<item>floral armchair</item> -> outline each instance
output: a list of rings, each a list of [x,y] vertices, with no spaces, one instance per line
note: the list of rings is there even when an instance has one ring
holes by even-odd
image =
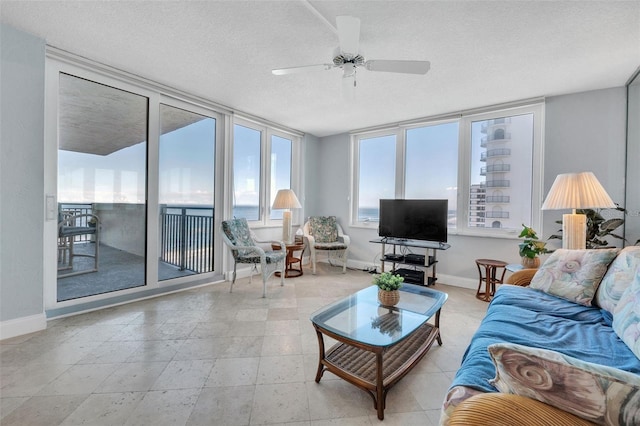
[[[240,218],[223,221],[221,227],[221,235],[225,243],[230,249],[234,259],[233,277],[230,288],[231,293],[236,279],[236,269],[238,263],[247,264],[252,264],[255,270],[259,263],[261,272],[263,284],[263,290],[262,297],[266,297],[266,283],[270,276],[275,272],[280,272],[281,287],[284,285],[284,274],[286,252],[285,245],[282,241],[258,241],[250,229],[245,218]],[[280,250],[265,250],[257,244],[260,243],[276,243],[280,245]],[[250,282],[252,282],[252,273],[250,276]]]
[[[342,263],[343,273],[346,273],[347,255],[350,242],[349,236],[345,235],[340,225],[338,224],[335,216],[319,216],[317,217],[310,217],[303,227],[304,236],[307,240],[310,253],[310,258],[312,266],[312,274],[316,274],[317,251],[327,251],[329,263],[332,264],[336,260]]]

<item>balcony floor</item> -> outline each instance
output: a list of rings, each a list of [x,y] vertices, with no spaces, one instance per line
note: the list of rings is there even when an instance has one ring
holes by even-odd
[[[57,301],[63,301],[130,288],[139,287],[145,285],[145,268],[144,257],[108,246],[100,243],[98,271],[73,276],[58,278],[57,283]],[[180,270],[176,267],[163,262],[159,262],[159,280],[163,280],[196,274],[189,270]],[[93,269],[93,258],[83,257],[75,257],[73,272]],[[85,243],[76,243],[74,247],[75,254],[94,254],[94,243],[87,242]],[[67,271],[59,271],[59,275],[71,272]]]

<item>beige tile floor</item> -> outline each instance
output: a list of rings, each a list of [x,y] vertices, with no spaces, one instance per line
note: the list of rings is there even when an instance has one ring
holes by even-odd
[[[262,300],[260,278],[238,280],[231,295],[227,282],[98,311],[50,321],[47,330],[0,342],[0,422],[3,426],[18,425],[256,425],[261,424],[320,425],[374,425],[379,423],[370,395],[327,372],[319,384],[314,381],[318,358],[317,340],[308,316],[320,307],[371,284],[371,274],[351,270],[345,274],[325,264],[319,267],[318,274],[285,280],[285,286],[280,288],[278,279],[272,277],[268,284],[268,297]],[[388,393],[384,425],[438,425],[440,405],[470,339],[486,310],[487,304],[476,299],[472,290],[438,284],[434,288],[450,294],[441,314],[443,346],[434,345],[422,361]]]

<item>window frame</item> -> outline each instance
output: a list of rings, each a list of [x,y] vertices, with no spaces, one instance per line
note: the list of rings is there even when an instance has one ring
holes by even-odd
[[[532,158],[531,197],[531,211],[530,224],[524,224],[539,230],[542,226],[542,214],[540,208],[542,204],[543,177],[544,119],[544,103],[536,103],[517,107],[496,109],[475,114],[463,115],[460,120],[461,124],[461,151],[464,155],[463,161],[458,161],[462,168],[462,174],[459,169],[458,202],[457,223],[465,226],[455,228],[458,234],[472,236],[485,236],[501,237],[510,236],[517,237],[521,229],[485,228],[470,227],[468,224],[469,210],[468,196],[470,187],[471,151],[471,126],[473,122],[533,113]]]
[[[360,168],[359,159],[360,140],[396,134],[396,169],[395,178],[396,198],[404,198],[406,173],[406,151],[407,131],[417,128],[458,122],[458,153],[456,226],[448,228],[451,235],[459,235],[502,238],[507,237],[517,237],[519,230],[499,228],[475,228],[468,225],[471,157],[472,142],[471,137],[471,126],[472,122],[525,114],[533,114],[532,164],[531,187],[531,217],[529,226],[540,229],[542,221],[541,211],[543,184],[544,122],[544,102],[539,100],[468,111],[454,115],[414,120],[410,122],[393,124],[386,127],[380,126],[371,130],[367,129],[351,132],[351,193],[350,226],[361,228],[377,228],[378,221],[358,221]]]
[[[258,185],[259,191],[259,215],[258,220],[251,220],[247,219],[251,227],[267,227],[282,226],[282,219],[271,219],[271,172],[272,137],[275,136],[291,141],[291,155],[290,188],[294,190],[299,199],[301,199],[300,183],[301,143],[301,138],[296,135],[252,120],[244,117],[234,116],[232,127],[237,125],[249,128],[260,132],[260,181]],[[300,216],[300,209],[292,211],[294,225],[298,225]],[[232,187],[230,209],[233,211],[234,188]],[[235,135],[231,142],[231,148],[232,154],[235,144]],[[236,177],[232,175],[233,183]],[[275,191],[282,188],[274,188]]]
[[[359,221],[359,199],[360,153],[360,141],[382,137],[393,136],[396,138],[395,148],[396,156],[396,173],[395,192],[398,193],[398,183],[397,174],[399,167],[402,167],[402,159],[398,164],[399,159],[398,150],[402,148],[404,141],[400,142],[397,132],[397,128],[392,128],[385,130],[372,132],[360,133],[356,135],[352,135],[351,142],[351,182],[352,180],[351,189],[352,193],[351,197],[350,222],[351,226],[358,226],[367,228],[373,226],[378,227],[378,221]]]

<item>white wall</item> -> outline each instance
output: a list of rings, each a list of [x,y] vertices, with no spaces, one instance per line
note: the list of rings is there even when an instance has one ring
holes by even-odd
[[[615,88],[548,98],[545,111],[544,192],[545,196],[558,173],[579,171],[593,171],[614,200],[622,204],[624,192],[626,101],[625,87]],[[352,240],[349,256],[350,266],[362,268],[379,262],[381,247],[368,241],[377,237],[377,228],[368,229],[349,227],[349,165],[350,139],[348,133],[319,139],[319,155],[307,159],[307,163],[314,162],[325,172],[320,175],[317,203],[309,214],[336,215]],[[477,286],[478,274],[474,260],[481,257],[498,259],[513,263],[519,263],[517,238],[489,238],[449,235],[450,250],[439,252],[438,276],[439,282],[473,288]],[[536,231],[545,239],[557,231],[558,225],[553,222],[560,219],[563,212],[550,211],[543,214],[543,229]],[[551,240],[550,246],[558,245],[557,240]]]
[[[316,195],[319,191],[321,186],[320,183],[321,170],[319,168],[319,158],[321,145],[318,138],[312,135],[304,135],[302,140],[301,157],[304,165],[303,166],[302,186],[303,190],[302,198],[300,200],[303,207],[301,214],[300,221],[303,225],[305,220],[310,214],[309,212],[315,212],[319,203]]]
[[[44,223],[44,141],[44,85],[45,41],[0,24],[0,90],[1,94],[0,117],[0,264],[0,338],[6,338],[44,328],[46,324],[43,307],[43,246],[42,242]]]
[[[626,88],[621,87],[611,89],[592,91],[550,98],[546,102],[546,127],[545,134],[546,142],[544,160],[545,170],[544,193],[547,194],[557,174],[571,172],[592,171],[607,191],[613,201],[624,207],[625,200],[626,128]],[[560,229],[560,225],[554,222],[562,219],[562,214],[569,211],[546,211],[544,215],[544,236],[547,237]],[[621,246],[619,242],[612,240],[611,243]],[[629,182],[637,187],[638,183]]]
[[[627,175],[626,177],[628,185],[626,196],[626,206],[628,215],[625,224],[625,237],[627,240],[627,244],[634,245],[636,241],[640,241],[640,188],[638,184],[640,181],[640,168],[639,164],[640,156],[640,74],[638,74],[629,87],[628,100],[627,147]]]

